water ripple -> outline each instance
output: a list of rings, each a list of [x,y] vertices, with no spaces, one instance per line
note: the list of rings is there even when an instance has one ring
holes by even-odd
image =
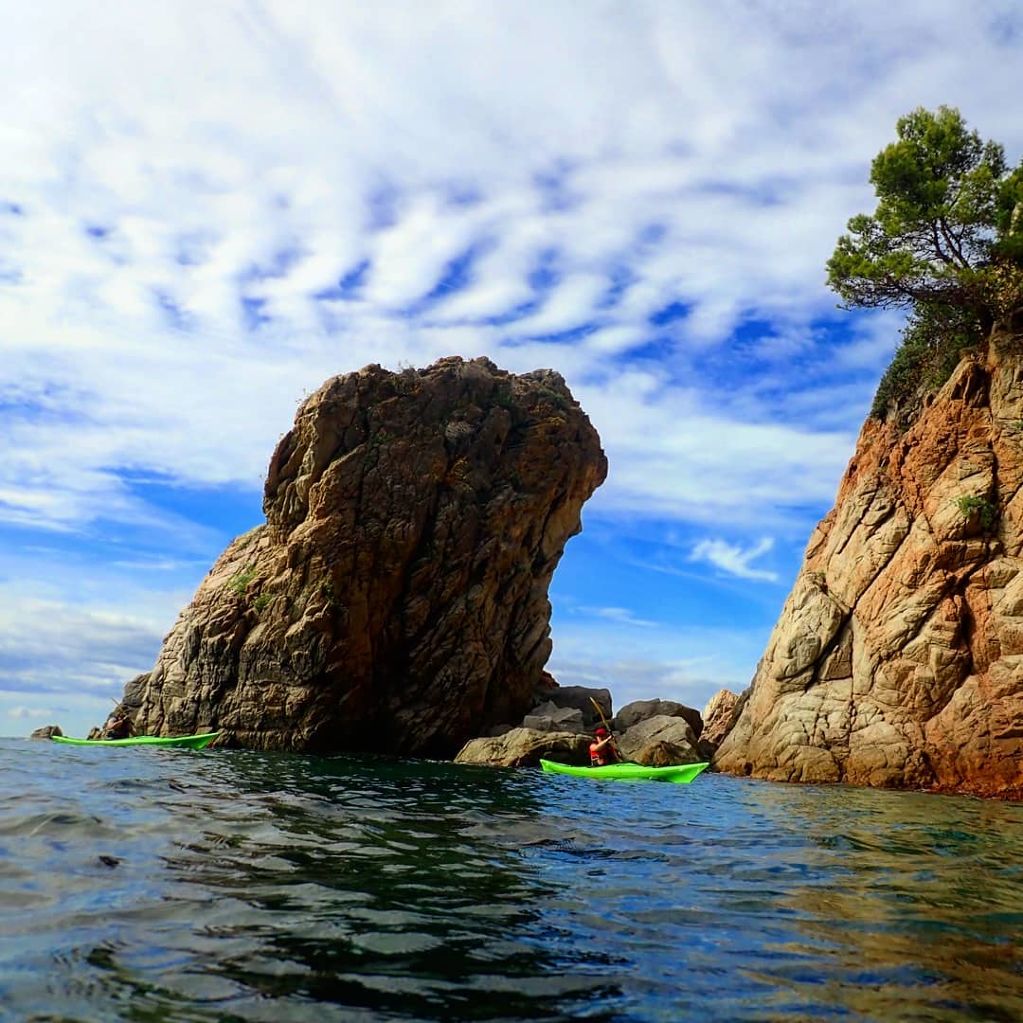
[[[431,763],[345,758],[320,759],[240,751],[96,750],[6,740],[0,743],[0,886],[4,940],[0,945],[0,1020],[320,1021],[523,1020],[876,1020],[1016,1020],[1023,1016],[1023,806],[847,789],[774,786],[705,774],[694,785],[605,785],[529,772],[500,772]]]

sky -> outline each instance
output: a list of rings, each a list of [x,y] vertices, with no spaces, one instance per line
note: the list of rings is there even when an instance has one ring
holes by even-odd
[[[0,0],[5,39],[0,94],[0,735],[21,735],[50,722],[75,735],[104,720],[127,679],[151,667],[163,637],[229,539],[261,522],[261,485],[274,443],[290,426],[298,403],[329,377],[368,364],[425,366],[443,355],[488,356],[506,370],[558,369],[598,429],[611,466],[553,580],[553,671],[562,683],[608,686],[617,708],[634,699],[666,697],[700,708],[717,689],[747,686],[793,580],[812,527],[829,509],[879,378],[898,342],[899,313],[842,311],[825,285],[825,264],[850,215],[874,209],[868,167],[910,109],[950,104],[1016,163],[1023,154],[1019,101],[1023,8],[1016,0],[803,2],[608,0],[374,0],[193,0],[156,4]]]

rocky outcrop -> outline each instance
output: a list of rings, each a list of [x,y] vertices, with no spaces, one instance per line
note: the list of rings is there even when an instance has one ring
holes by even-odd
[[[583,764],[588,763],[588,748],[590,740],[587,735],[568,732],[540,731],[520,726],[497,737],[477,738],[469,741],[455,757],[455,763],[495,767],[519,767],[538,766],[540,759],[551,759],[562,763]]]
[[[624,759],[649,766],[666,766],[699,762],[705,759],[691,720],[702,726],[699,712],[673,701],[659,700],[635,701],[613,717],[610,691],[579,686],[554,687],[546,686],[538,693],[546,699],[523,719],[521,726],[496,728],[488,736],[469,741],[457,755],[456,763],[492,766],[533,766],[543,758],[574,765],[588,765],[594,726],[601,723],[601,715],[615,727],[617,747]]]
[[[1023,338],[997,333],[983,354],[966,359],[905,434],[892,423],[866,422],[832,510],[811,536],[803,565],[759,665],[745,706],[714,760],[720,770],[791,781],[844,781],[875,786],[914,787],[1016,797],[1023,795],[1023,350]]]
[[[537,707],[523,719],[522,727],[538,731],[565,731],[579,733],[586,731],[583,715],[581,710],[569,707],[559,707],[551,700]]]
[[[605,720],[612,718],[612,698],[608,688],[594,688],[582,686],[556,686],[547,691],[544,697],[544,705],[549,705],[561,709],[577,710],[581,716],[583,729],[591,729]]]
[[[517,376],[501,371],[488,360],[448,358],[425,370],[392,373],[376,366],[330,380],[304,402],[271,459],[264,496],[265,523],[231,543],[169,633],[153,669],[127,685],[122,705],[137,733],[170,734],[222,729],[237,745],[302,750],[365,750],[446,756],[495,725],[522,719],[537,692],[551,689],[543,669],[550,651],[548,585],[568,538],[579,530],[581,506],[607,474],[597,434],[557,373],[542,370]]]
[[[54,736],[63,736],[63,732],[59,725],[48,725],[36,729],[30,734],[30,739],[37,740],[47,740]]]
[[[642,719],[630,727],[618,739],[618,748],[626,760],[650,766],[666,766],[701,762],[696,733],[684,717],[672,715],[658,715]]]
[[[626,705],[615,715],[612,723],[615,729],[624,731],[649,718],[658,716],[681,717],[685,720],[697,739],[701,735],[704,725],[703,720],[699,712],[675,701],[659,699],[635,701]]]
[[[711,750],[716,750],[735,723],[741,697],[727,689],[721,689],[710,698],[702,713],[703,729],[699,736],[701,743]]]

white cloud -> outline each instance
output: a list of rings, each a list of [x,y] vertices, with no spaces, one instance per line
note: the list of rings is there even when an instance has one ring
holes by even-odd
[[[548,667],[561,684],[610,688],[615,709],[635,700],[658,698],[673,699],[700,710],[721,687],[738,692],[746,687],[766,636],[761,630],[708,628],[699,625],[665,626],[637,629],[626,623],[607,620],[595,623],[578,620],[554,623],[554,653]]]
[[[657,623],[637,616],[629,609],[620,607],[608,607],[590,608],[583,606],[578,609],[584,613],[590,613],[596,617],[620,624],[644,629],[656,627]]]
[[[793,537],[830,504],[876,379],[892,348],[893,317],[877,317],[848,340],[812,330],[834,307],[822,267],[849,215],[869,207],[868,163],[909,107],[950,102],[1018,159],[1023,133],[1016,106],[1023,12],[1009,0],[969,8],[955,0],[776,5],[736,0],[705,6],[641,0],[625,5],[430,2],[209,4],[94,6],[42,0],[7,20],[0,83],[0,523],[76,535],[112,522],[180,535],[190,524],[151,507],[125,479],[126,472],[156,474],[174,484],[259,488],[274,441],[290,424],[297,401],[329,376],[371,362],[424,364],[443,354],[487,355],[516,372],[549,364],[563,372],[600,431],[612,469],[591,510],[610,519],[653,517],[729,532],[737,541],[707,540],[703,560],[740,579],[769,578],[755,563],[762,531]],[[38,596],[84,613],[75,628],[87,634],[102,598],[79,604],[67,593]],[[469,249],[474,255],[448,293],[420,302]],[[771,325],[763,338],[733,340],[731,331],[756,320]],[[535,340],[586,323],[595,330],[568,342]],[[29,641],[30,623],[6,619],[0,627]],[[676,303],[685,314],[660,324],[656,314]],[[26,605],[57,620],[64,612],[47,603]]]
[[[691,553],[689,560],[706,562],[733,576],[744,579],[774,582],[778,580],[778,574],[773,571],[751,567],[751,563],[770,551],[775,544],[772,538],[764,538],[748,549],[719,539],[705,539],[696,544]]]
[[[6,710],[7,715],[13,719],[18,720],[23,720],[43,718],[52,718],[57,712],[53,708],[39,707],[15,706]]]

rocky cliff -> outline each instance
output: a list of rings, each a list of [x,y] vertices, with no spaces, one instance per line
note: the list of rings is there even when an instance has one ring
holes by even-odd
[[[550,651],[548,585],[568,538],[579,530],[581,506],[607,474],[598,435],[558,374],[543,370],[515,377],[485,359],[448,358],[425,370],[391,373],[375,365],[329,381],[304,402],[271,459],[264,496],[265,523],[233,542],[219,559],[166,639],[154,668],[127,685],[122,705],[138,732],[167,735],[223,728],[231,741],[251,747],[310,750],[366,750],[447,756],[492,725],[521,718],[531,705]]]
[[[967,357],[904,433],[895,423],[867,420],[833,508],[812,534],[801,570],[756,672],[745,706],[714,760],[718,769],[770,779],[801,781],[843,781],[876,786],[917,787],[1015,797],[1023,795],[1023,357],[1023,336],[1002,331],[978,354]]]

